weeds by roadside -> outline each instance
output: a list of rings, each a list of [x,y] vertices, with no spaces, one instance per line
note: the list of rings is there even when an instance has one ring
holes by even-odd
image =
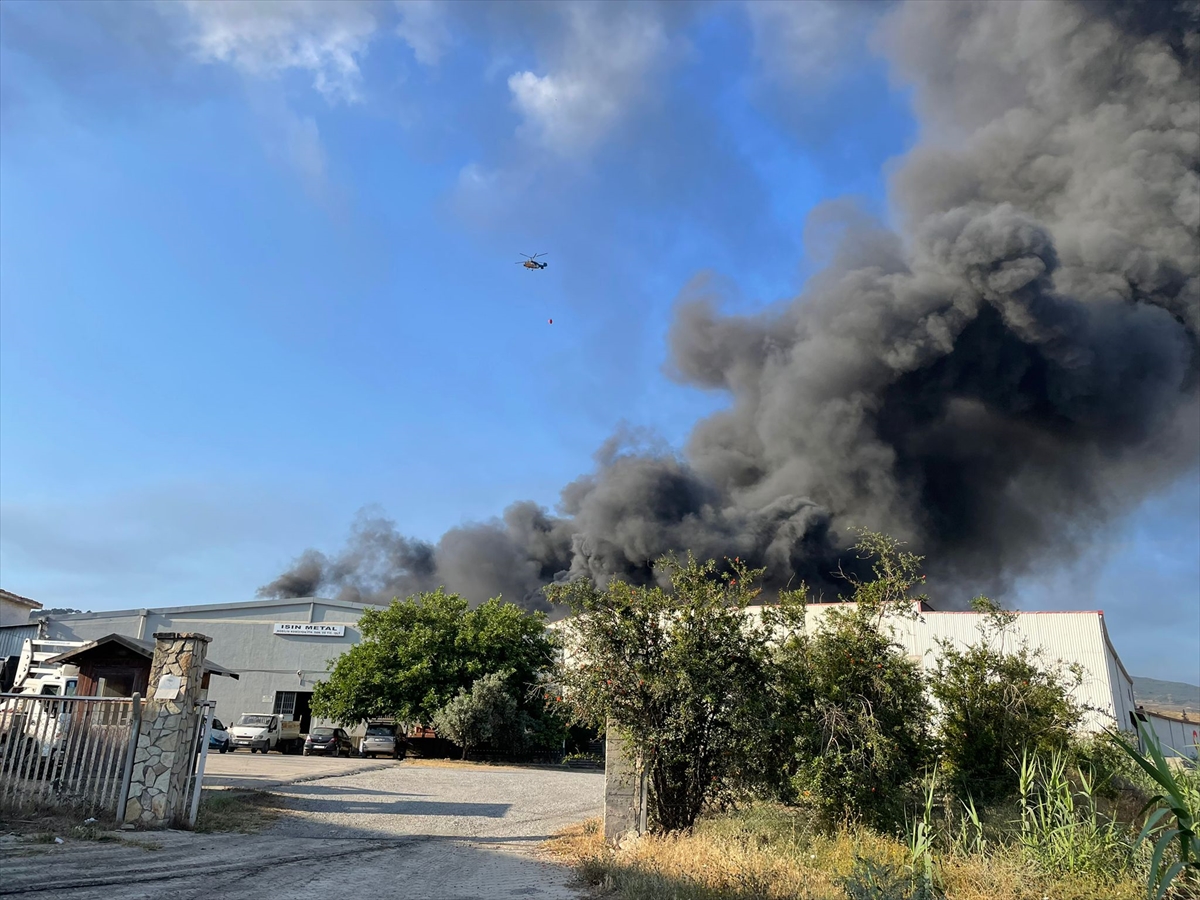
[[[906,839],[859,828],[842,828],[828,835],[812,830],[805,810],[764,803],[700,821],[692,834],[645,837],[620,850],[606,847],[598,819],[562,831],[545,847],[552,855],[574,867],[582,880],[613,900],[887,900],[918,900],[939,895],[921,888],[922,879],[913,880],[913,846]],[[1059,875],[1043,873],[1014,846],[1000,846],[981,853],[966,849],[936,854],[937,888],[951,900],[1139,900],[1144,894],[1144,884],[1134,877],[1104,877],[1091,873]]]
[[[281,799],[275,795],[265,791],[207,790],[202,794],[195,830],[201,833],[217,833],[228,832],[255,833],[268,827],[276,821],[284,809]]]
[[[161,850],[161,844],[151,840],[129,837],[117,831],[111,821],[101,821],[83,812],[77,814],[49,811],[45,811],[28,818],[7,818],[0,822],[0,833],[6,832],[16,838],[20,845],[54,845],[81,841],[138,847],[147,850]]]

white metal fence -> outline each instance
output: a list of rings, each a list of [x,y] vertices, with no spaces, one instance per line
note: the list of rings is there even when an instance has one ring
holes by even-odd
[[[0,694],[0,808],[16,810],[47,806],[66,806],[114,817],[127,798],[141,710],[140,698],[67,697],[38,695]]]

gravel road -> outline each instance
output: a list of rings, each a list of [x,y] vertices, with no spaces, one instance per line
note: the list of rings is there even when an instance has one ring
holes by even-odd
[[[503,900],[579,900],[568,870],[536,857],[536,846],[559,828],[601,812],[604,775],[594,772],[486,767],[445,767],[405,762],[370,771],[276,787],[289,810],[273,827],[258,835],[201,835],[177,832],[136,836],[161,842],[159,850],[69,840],[62,845],[5,844],[0,894],[73,900],[208,900],[215,896],[291,900],[326,895],[364,895],[381,900]]]
[[[276,754],[253,754],[243,751],[225,754],[210,753],[207,758],[204,780],[205,787],[224,787],[244,789],[269,790],[295,781],[340,775],[392,765],[392,760],[372,760],[357,758],[331,758]]]

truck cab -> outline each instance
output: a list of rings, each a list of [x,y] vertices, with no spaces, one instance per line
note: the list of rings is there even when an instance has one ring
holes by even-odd
[[[71,714],[70,704],[55,702],[31,702],[33,697],[75,697],[79,681],[77,675],[51,675],[35,679],[27,679],[16,697],[11,696],[0,704],[0,746],[22,741],[35,746],[38,756],[48,758],[61,748]],[[23,700],[26,695],[31,701]]]
[[[231,751],[243,747],[249,748],[251,753],[258,752],[266,753],[274,748],[284,753],[299,751],[303,743],[298,722],[284,720],[279,714],[269,713],[243,713],[229,730]]]
[[[78,688],[78,668],[70,665],[52,665],[47,662],[50,658],[69,649],[82,646],[82,642],[51,641],[27,639],[24,643],[11,694],[0,705],[0,745],[14,746],[18,740],[34,745],[39,756],[47,758],[60,748],[70,715],[69,704],[54,702],[31,702],[22,698],[57,696],[67,698],[76,696]]]

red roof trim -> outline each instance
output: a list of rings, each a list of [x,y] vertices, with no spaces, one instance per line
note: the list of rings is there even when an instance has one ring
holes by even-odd
[[[1019,615],[1096,615],[1103,616],[1103,610],[1012,610]],[[972,610],[934,610],[924,613],[928,615],[958,615],[962,614],[977,615],[983,615]]]
[[[1012,610],[1019,615],[1098,615],[1103,616],[1103,610]],[[930,608],[922,610],[922,615],[983,615],[973,610],[939,610]],[[854,605],[852,601],[845,602],[834,602],[812,603],[806,605],[810,607],[837,607]],[[770,604],[756,604],[760,605],[772,605]]]

